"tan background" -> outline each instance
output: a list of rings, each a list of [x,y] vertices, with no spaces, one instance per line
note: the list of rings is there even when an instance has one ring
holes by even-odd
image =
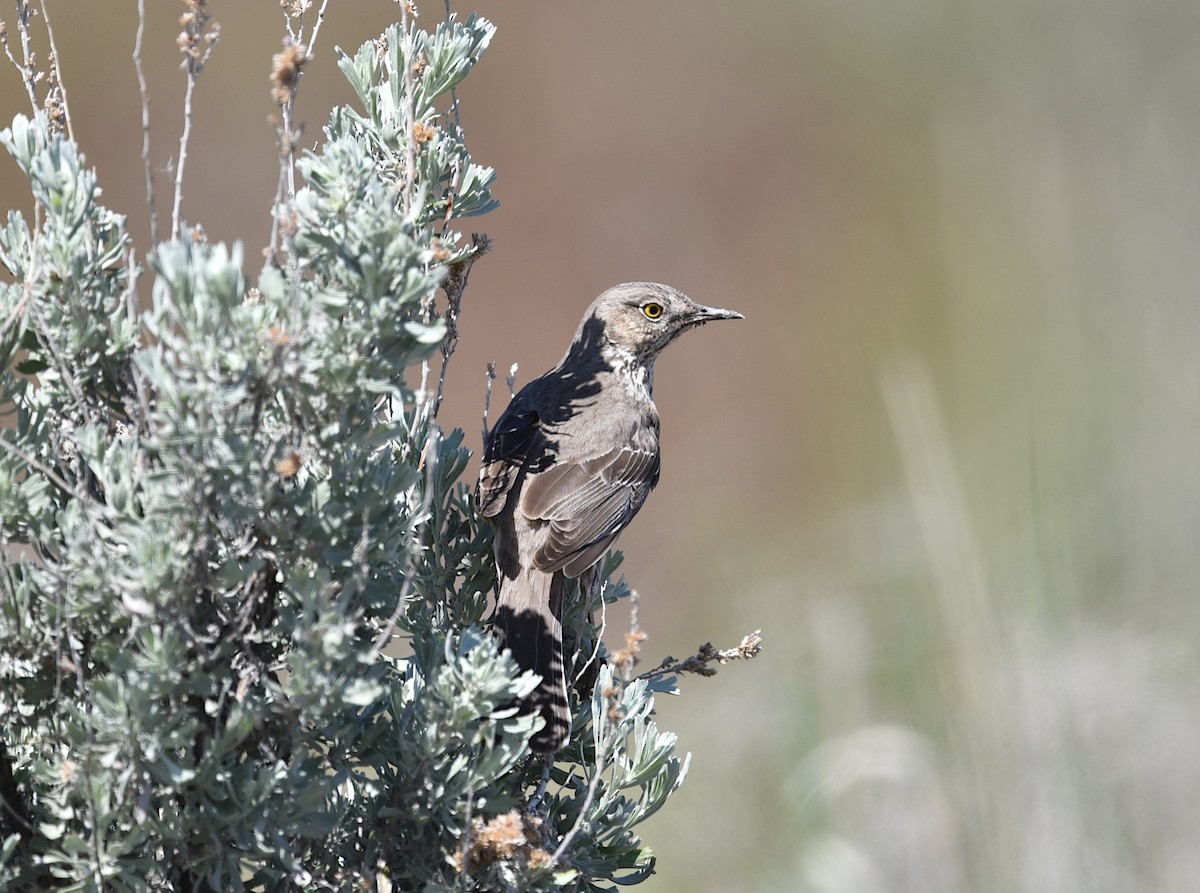
[[[477,161],[497,167],[500,210],[477,222],[497,247],[473,272],[443,418],[478,442],[485,362],[520,363],[522,383],[558,360],[588,300],[612,282],[656,278],[748,317],[690,335],[660,362],[656,380],[666,451],[661,487],[623,539],[629,579],[642,592],[648,656],[684,655],[706,638],[726,646],[761,626],[768,649],[758,661],[684,683],[685,697],[659,705],[662,720],[696,756],[683,793],[644,829],[662,862],[649,890],[1186,890],[1200,883],[1196,591],[1200,437],[1197,268],[1200,263],[1200,4],[1170,1],[977,3],[946,0],[547,3],[479,2],[500,33],[461,93],[468,143]],[[200,82],[183,212],[216,239],[245,241],[251,258],[267,238],[276,171],[266,74],[284,31],[275,2],[213,0],[223,38]],[[135,3],[50,0],[77,135],[112,206],[129,214],[140,246],[148,247],[133,48]],[[332,104],[352,99],[331,52],[377,35],[398,10],[387,0],[334,0],[298,104],[312,146]],[[176,152],[184,83],[174,42],[181,3],[148,0],[154,161],[164,167]],[[13,69],[0,72],[1,119],[28,109]],[[0,159],[3,206],[28,204],[15,165]],[[169,218],[169,174],[158,172],[159,208]],[[432,28],[442,5],[423,3],[421,24]]]

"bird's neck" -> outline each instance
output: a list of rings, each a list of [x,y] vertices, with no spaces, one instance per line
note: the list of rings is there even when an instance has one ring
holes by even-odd
[[[643,393],[648,399],[652,398],[654,358],[647,360],[628,350],[610,342],[607,346],[606,355],[614,376],[628,384],[635,393]]]

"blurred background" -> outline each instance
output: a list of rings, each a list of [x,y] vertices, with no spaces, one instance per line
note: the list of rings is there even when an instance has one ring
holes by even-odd
[[[686,655],[707,639],[724,648],[761,627],[766,648],[759,660],[683,681],[683,697],[660,704],[660,720],[695,757],[684,790],[642,830],[661,860],[649,891],[1193,891],[1200,888],[1200,603],[1200,294],[1200,5],[1186,0],[965,3],[955,0],[543,3],[477,2],[500,29],[483,62],[459,92],[467,141],[477,161],[497,168],[500,210],[476,223],[496,244],[472,275],[442,418],[478,446],[486,361],[519,365],[518,386],[557,362],[590,298],[619,280],[654,278],[747,316],[688,336],[658,363],[655,392],[663,417],[664,467],[660,489],[622,539],[627,579],[641,593],[646,660]],[[212,0],[223,36],[199,84],[183,211],[215,240],[244,240],[250,269],[266,240],[277,173],[267,75],[284,30],[277,2]],[[140,246],[149,248],[133,50],[136,4],[50,1],[76,136],[98,173],[107,204],[129,215]],[[298,98],[305,145],[315,145],[331,105],[353,99],[334,64],[334,45],[353,50],[399,14],[391,0],[333,0]],[[175,40],[182,3],[150,0],[145,50],[161,223],[168,216],[184,86]],[[1,66],[2,119],[29,108],[15,70]],[[28,207],[23,181],[9,158],[0,159],[2,205]],[[445,7],[423,2],[420,24],[432,28]],[[619,643],[624,621],[610,618],[610,643]]]

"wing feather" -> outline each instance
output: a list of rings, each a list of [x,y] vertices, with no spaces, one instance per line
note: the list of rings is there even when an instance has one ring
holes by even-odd
[[[493,518],[499,515],[507,504],[509,494],[523,471],[534,470],[544,463],[545,444],[538,413],[524,404],[519,394],[490,432],[482,462],[476,497],[477,506],[484,517]]]
[[[520,504],[520,511],[531,519],[549,521],[550,535],[535,555],[534,562],[539,569],[549,572],[562,570],[569,576],[576,576],[596,561],[641,507],[658,478],[659,458],[656,442],[643,445],[627,444],[580,462],[559,462],[544,472],[530,477],[524,486]]]

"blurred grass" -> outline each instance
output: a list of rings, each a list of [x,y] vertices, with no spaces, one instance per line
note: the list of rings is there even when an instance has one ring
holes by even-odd
[[[1172,0],[982,4],[943,0],[781,3],[515,4],[479,2],[501,29],[483,64],[461,92],[468,142],[479,161],[497,166],[502,209],[482,222],[497,250],[474,270],[445,415],[477,438],[485,360],[520,364],[522,382],[556,361],[588,299],[615,280],[652,277],[747,314],[747,322],[679,344],[656,370],[665,448],[663,484],[622,541],[653,658],[763,628],[767,649],[757,661],[684,683],[685,697],[660,704],[661,719],[695,755],[687,785],[645,833],[661,858],[652,891],[1190,891],[1200,887],[1200,784],[1196,583],[1200,524],[1200,144],[1200,5]],[[280,31],[273,4],[213,6],[225,33],[201,85],[185,212],[217,238],[264,242],[274,181],[266,74]],[[51,2],[77,131],[110,201],[144,230],[130,10]],[[301,87],[301,112],[313,140],[331,102],[349,100],[328,50],[378,34],[394,6],[364,2],[332,5],[323,50]],[[182,83],[175,66],[171,4],[152,5],[152,107],[158,163],[173,153]],[[0,82],[6,115],[24,108],[12,70]],[[12,164],[0,164],[0,195],[24,202]],[[426,25],[441,5],[423,4]]]
[[[772,354],[817,353],[789,364],[820,382],[825,399],[774,406],[791,420],[762,425],[809,455],[815,477],[733,512],[754,522],[722,576],[730,599],[758,606],[769,638],[763,663],[732,680],[701,726],[683,723],[701,751],[716,736],[731,761],[713,788],[700,781],[684,794],[696,820],[677,830],[662,858],[665,889],[846,890],[1194,890],[1200,878],[1195,839],[1200,763],[1189,751],[1200,725],[1193,701],[1196,673],[1197,402],[1196,217],[1196,52],[1200,38],[1195,6],[1161,3],[1137,7],[1061,2],[1043,5],[831,4],[792,8],[792,26],[764,27],[806,74],[821,68],[827,103],[843,111],[833,135],[856,179],[831,224],[854,245],[824,282],[827,307],[792,310],[793,325],[773,325]],[[781,257],[777,295],[807,287],[805,272]],[[717,513],[709,524],[728,531],[730,514]]]

